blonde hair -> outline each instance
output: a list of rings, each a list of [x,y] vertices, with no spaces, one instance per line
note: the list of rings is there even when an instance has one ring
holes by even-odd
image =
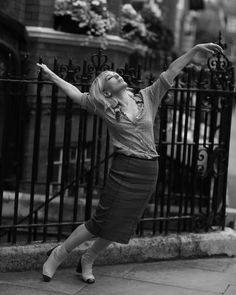
[[[104,95],[104,84],[105,78],[108,74],[113,73],[115,72],[107,70],[102,72],[94,79],[94,80],[91,85],[89,90],[91,101],[93,104],[96,111],[97,105],[101,105],[104,107],[104,111],[105,110],[110,107],[110,105],[109,101]]]
[[[108,108],[112,108],[112,105],[114,105],[114,99],[112,104],[112,99],[107,98],[104,94],[104,84],[106,76],[112,73],[112,74],[116,72],[109,70],[107,70],[102,72],[95,78],[90,87],[89,93],[90,95],[90,100],[94,107],[94,111],[96,111],[98,105],[102,106],[104,109],[105,112]],[[126,89],[129,95],[132,96],[134,95],[134,91],[132,88],[128,88]]]

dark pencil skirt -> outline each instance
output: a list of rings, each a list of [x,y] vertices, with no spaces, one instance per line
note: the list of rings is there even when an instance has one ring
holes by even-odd
[[[117,242],[127,244],[135,231],[137,223],[141,217],[153,192],[155,191],[158,172],[158,160],[156,159],[152,160],[140,159],[118,154],[114,158],[105,187],[101,195],[99,203],[93,216],[85,224],[86,228],[95,236],[108,240]]]

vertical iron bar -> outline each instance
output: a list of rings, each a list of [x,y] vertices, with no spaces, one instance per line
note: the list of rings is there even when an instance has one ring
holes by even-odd
[[[210,130],[209,139],[208,156],[207,167],[209,167],[209,173],[208,177],[209,184],[208,188],[209,196],[209,202],[211,202],[210,210],[209,215],[213,215],[214,217],[214,204],[215,200],[214,197],[214,188],[213,190],[213,194],[211,194],[212,189],[211,184],[213,180],[215,182],[214,185],[215,186],[216,185],[216,181],[213,177],[212,165],[213,165],[212,161],[212,157],[214,152],[214,145],[215,135],[217,128],[217,117],[218,113],[217,109],[218,103],[218,96],[214,97],[214,99],[212,99],[212,103],[211,110],[210,115],[211,113],[210,120]],[[211,226],[211,224],[208,225]]]
[[[66,184],[68,180],[69,156],[70,151],[71,131],[72,108],[72,100],[68,97],[66,97],[65,117],[64,126],[63,150],[62,166],[61,183],[59,210],[59,216],[58,220],[59,224],[62,223],[63,219],[64,197],[65,189]],[[67,79],[68,83],[73,81],[70,81],[71,76],[70,75],[72,71],[72,62],[70,59],[69,63],[67,75]],[[60,241],[62,236],[62,228],[60,224],[58,227],[58,232],[57,237],[58,241]]]
[[[20,114],[17,113],[19,104],[19,101],[15,101],[18,99],[13,95],[12,90],[16,87],[11,87],[15,84],[9,84],[10,87],[6,90],[8,90],[9,100],[11,101],[12,105],[10,110],[16,117]],[[15,192],[14,204],[13,217],[13,225],[15,225],[17,224],[18,216],[18,211],[19,195],[19,191],[17,187],[16,188],[17,184],[15,182],[15,188],[14,186]],[[10,77],[13,76],[12,68],[13,62],[12,55],[13,54],[9,53],[8,58],[8,74],[7,72],[8,78],[12,78]],[[17,228],[13,227],[12,234],[12,243],[15,243],[16,241],[16,229]],[[15,155],[8,159],[10,160],[14,160],[13,166],[15,171],[16,167],[16,160]],[[18,129],[18,126],[15,126],[16,129]],[[10,148],[9,144],[8,147],[9,148]],[[10,163],[9,161],[8,166]],[[11,115],[11,113],[8,114]],[[17,123],[17,118],[16,121]]]
[[[20,178],[22,170],[23,138],[24,118],[25,118],[24,113],[24,98],[25,88],[26,84],[22,83],[20,83],[17,88],[17,91],[21,91],[20,96],[16,96],[17,102],[16,101],[17,109],[17,116],[16,145],[17,148],[16,153],[16,182],[15,193],[14,214],[14,225],[16,225],[18,221],[18,210],[19,200],[20,182]],[[16,241],[16,235],[17,231],[15,227],[15,229],[13,232],[13,243],[17,242]]]
[[[200,127],[201,106],[201,97],[199,92],[197,95],[196,105],[196,109],[195,118],[193,142],[194,142],[193,150],[192,165],[192,173],[191,182],[192,186],[191,191],[190,210],[191,217],[193,217],[195,210],[195,201],[196,187],[197,187],[196,183],[196,179],[198,175],[198,159],[199,147]],[[190,225],[192,230],[193,223],[191,221]]]
[[[75,188],[74,193],[75,191],[74,202],[73,221],[74,223],[77,219],[78,206],[79,190],[79,183],[83,181],[83,168],[82,166],[84,162],[84,144],[86,141],[86,129],[84,129],[84,125],[86,127],[87,114],[85,117],[85,115],[86,111],[80,108],[79,115],[79,125],[78,132],[77,149],[76,170],[75,184]],[[87,86],[85,82],[87,79],[86,73],[87,69],[87,64],[85,60],[83,63],[83,69],[81,79],[82,84],[81,87],[81,91],[83,92],[87,90]],[[73,226],[74,230],[75,226]]]
[[[5,109],[6,113],[5,113],[2,137],[1,155],[0,162],[0,227],[2,224],[3,202],[4,182],[5,175],[6,171],[7,161],[6,162],[7,156],[7,151],[8,153],[7,144],[8,130],[10,122],[11,103],[9,95],[10,83],[9,81],[5,82],[6,88],[5,94],[6,92],[5,103],[6,107]],[[9,229],[9,236],[11,232],[11,229]]]
[[[91,215],[92,206],[93,190],[94,176],[95,170],[94,172],[95,164],[96,151],[97,127],[97,115],[94,115],[93,120],[93,139],[92,146],[91,165],[90,170],[88,175],[87,184],[87,192],[85,210],[85,220],[87,220],[89,219]]]
[[[37,239],[37,227],[34,227],[33,232],[33,240],[36,241]],[[34,224],[37,224],[38,222],[38,213],[36,210],[34,213]]]
[[[182,155],[182,138],[183,125],[184,105],[184,92],[180,92],[179,110],[178,115],[178,123],[177,138],[176,157],[176,165],[175,170],[178,171],[178,175],[181,175],[181,178],[184,179],[184,165],[183,161],[184,157]],[[183,190],[181,184],[180,187],[180,196],[179,196],[181,204],[181,209],[182,211],[182,206]],[[178,222],[177,231],[180,232],[180,229],[182,220],[178,218]],[[179,186],[179,182],[177,177],[177,181],[174,183],[178,186]],[[182,213],[179,209],[179,217],[181,217],[181,213]],[[181,157],[181,155],[182,156],[182,160]]]
[[[161,104],[160,111],[160,124],[159,145],[159,151],[160,155],[159,166],[159,174],[158,183],[159,181],[158,190],[156,194],[157,197],[159,192],[160,192],[160,217],[164,217],[164,212],[166,193],[167,172],[167,151],[168,147],[167,136],[167,126],[168,112],[168,108],[166,104],[165,103],[165,99],[163,99]],[[160,221],[159,233],[163,233],[163,221]],[[159,186],[161,186],[160,190],[159,191]]]
[[[220,214],[220,224],[224,230],[225,224],[226,198],[227,186],[228,162],[229,154],[230,134],[231,128],[232,106],[232,97],[225,94],[223,98],[227,100],[226,104],[221,104],[221,116],[219,126],[220,126],[219,135],[219,149],[225,153],[225,157],[224,162],[217,160],[217,170],[218,174],[216,177],[217,182],[215,186],[215,209],[214,216],[218,218],[219,209],[221,209]]]
[[[170,153],[170,164],[169,177],[169,181],[167,191],[167,204],[166,213],[165,232],[167,235],[169,228],[169,222],[171,203],[171,198],[173,195],[173,190],[172,192],[173,187],[174,173],[174,167],[175,147],[176,128],[177,108],[177,101],[178,93],[179,92],[175,91],[174,96],[173,116],[173,118],[172,123],[173,121],[172,129]]]
[[[47,164],[46,185],[45,197],[44,218],[44,224],[48,224],[49,199],[50,189],[50,184],[52,180],[53,174],[53,157],[55,149],[55,142],[56,128],[57,108],[58,98],[57,100],[58,87],[54,84],[52,85],[51,102],[51,106],[49,132],[48,151],[47,160]],[[47,234],[47,228],[46,225],[43,229],[43,242],[47,241],[46,240]],[[54,59],[54,71],[57,75],[58,71],[58,66],[57,61],[58,60]]]
[[[105,185],[108,173],[108,169],[109,159],[108,160],[110,145],[110,138],[108,130],[105,132],[107,132],[106,137],[106,142],[105,157],[104,171],[103,186]]]
[[[231,129],[232,118],[233,104],[233,99],[235,99],[235,93],[231,93],[231,97],[228,97],[229,103],[228,107],[228,111],[226,115],[227,125],[225,137],[226,155],[226,168],[225,173],[223,179],[222,199],[222,211],[221,215],[222,221],[222,230],[226,229],[225,228],[226,214],[226,204],[227,186],[228,174],[229,154],[230,143]]]
[[[95,184],[98,185],[99,181],[100,168],[99,165],[100,167],[101,154],[102,138],[103,122],[103,121],[100,117],[99,119],[98,131],[97,144],[96,161],[96,167],[97,167],[95,175]]]
[[[38,75],[37,82],[38,80],[37,87],[36,108],[36,113],[34,131],[33,153],[33,161],[32,165],[31,182],[30,196],[29,217],[29,221],[28,223],[29,225],[33,223],[33,216],[34,202],[35,184],[37,179],[38,171],[39,150],[40,140],[40,130],[41,122],[42,102],[41,93],[43,85],[41,84],[42,80],[42,71],[40,71]],[[32,238],[32,227],[28,227],[28,242],[31,242]],[[42,64],[42,59],[40,58],[38,63]]]
[[[209,184],[207,188],[207,191],[205,187],[204,188],[204,196],[203,201],[204,199],[204,204],[206,211],[206,215],[209,216],[210,211],[210,175],[209,175],[205,177],[205,183],[207,178],[208,180],[209,178],[208,184],[209,182]],[[206,109],[204,112],[204,130],[203,143],[203,147],[206,148],[207,148],[207,144],[208,138],[207,139],[209,128],[208,123],[209,113]]]
[[[158,193],[159,181],[159,171],[158,173],[158,178],[157,182],[156,187],[154,198],[154,207],[153,218],[156,219],[158,214],[158,209],[159,201],[158,203],[159,199]],[[153,224],[152,229],[152,234],[155,235],[156,233],[156,229],[157,225],[155,224],[157,223],[154,219],[152,226]]]
[[[184,190],[184,188],[188,182],[187,175],[185,171],[187,166],[186,159],[187,147],[188,141],[187,143],[188,138],[189,124],[189,117],[190,109],[189,111],[190,99],[191,99],[190,94],[191,94],[190,91],[187,91],[187,94],[185,104],[185,113],[184,132],[183,144],[182,157],[182,164],[181,162],[182,170],[182,181],[180,185],[180,195],[178,216],[179,217],[178,222],[178,232],[180,232],[180,229],[182,225],[182,218],[183,209],[182,211],[183,201],[183,195],[185,195]],[[188,76],[188,81],[187,88],[190,88],[191,84],[191,76]]]
[[[81,170],[80,175],[81,175],[80,180],[82,183],[87,181],[86,180],[87,175],[85,175],[87,172],[85,168],[85,154],[87,134],[87,130],[88,116],[87,112],[83,111],[83,125],[82,142],[82,148],[81,165]]]
[[[81,164],[82,144],[82,140],[83,122],[83,113],[80,107],[79,117],[78,136],[77,145],[77,149],[76,168],[75,182],[74,197],[74,201],[73,218],[73,222],[76,222],[77,220],[78,205],[79,191],[80,173]],[[75,227],[76,226],[73,226],[73,230]]]
[[[82,146],[81,154],[80,173],[80,181],[81,183],[86,182],[85,178],[88,177],[84,175],[85,169],[84,165],[85,163],[84,159],[86,143],[87,131],[87,124],[88,116],[87,111],[81,109],[81,118],[80,116],[81,122],[81,148]],[[85,60],[83,63],[83,69],[81,79],[82,83],[81,88],[82,92],[83,92],[88,90],[88,84],[87,67],[87,63]]]
[[[186,177],[188,180],[187,184],[187,188],[185,196],[184,205],[184,215],[186,216],[188,213],[189,195],[191,194],[191,190],[192,184],[190,181],[191,181],[192,161],[193,151],[193,145],[190,144],[188,147],[188,153],[187,168],[186,166],[187,172]],[[186,231],[186,224],[188,220],[185,220],[183,224],[183,231]]]

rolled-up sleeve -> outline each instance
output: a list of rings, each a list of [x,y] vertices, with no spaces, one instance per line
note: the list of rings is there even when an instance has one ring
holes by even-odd
[[[95,113],[95,106],[92,104],[91,99],[89,93],[86,92],[82,94],[80,102],[81,107],[92,113]]]
[[[148,97],[152,102],[153,105],[157,107],[158,107],[162,99],[166,93],[172,86],[168,81],[165,76],[165,72],[163,72],[157,80],[151,85],[145,88],[140,91],[143,95],[148,96]]]

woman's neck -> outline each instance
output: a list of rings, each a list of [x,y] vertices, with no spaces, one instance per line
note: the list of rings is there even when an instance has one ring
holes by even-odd
[[[121,92],[118,96],[117,94],[117,98],[119,102],[122,105],[120,106],[126,107],[128,106],[131,96],[129,92],[125,90],[126,91]]]

